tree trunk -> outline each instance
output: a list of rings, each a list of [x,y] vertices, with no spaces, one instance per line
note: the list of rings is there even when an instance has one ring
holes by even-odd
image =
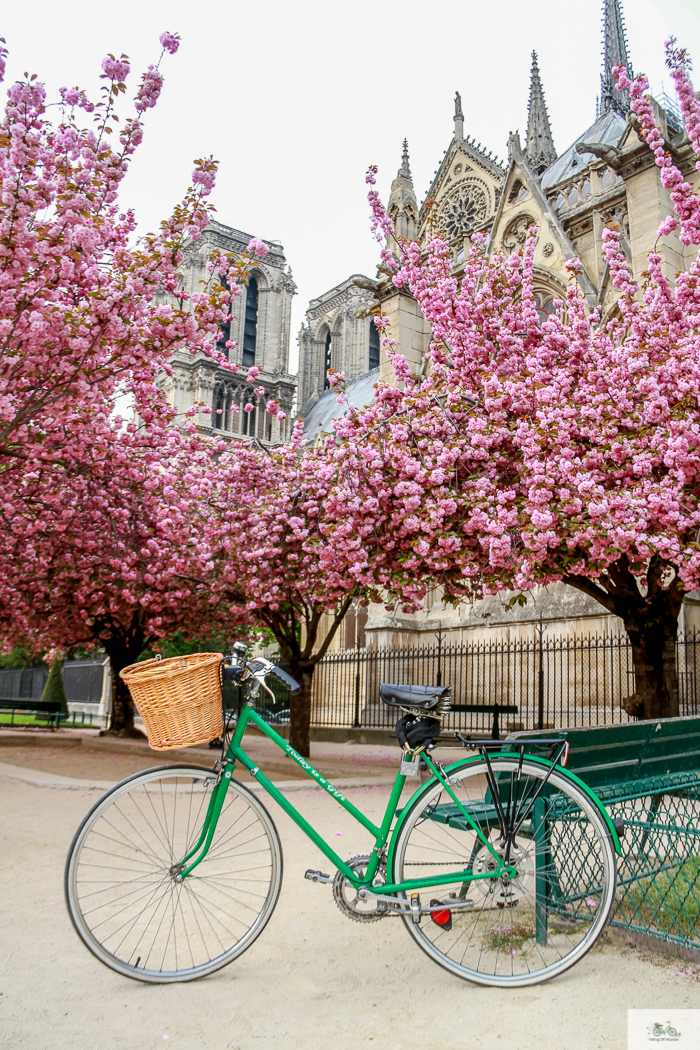
[[[315,666],[302,668],[291,662],[288,673],[300,684],[300,692],[290,697],[290,732],[289,743],[302,757],[310,758],[311,693],[313,677]]]
[[[663,616],[652,622],[645,622],[641,617],[629,615],[623,619],[631,644],[635,677],[635,699],[637,703],[632,712],[646,719],[666,717],[677,717],[679,713],[679,690],[676,657],[677,619],[672,616]]]
[[[673,566],[654,554],[649,563],[644,587],[639,584],[626,555],[621,555],[618,561],[611,563],[600,577],[590,578],[569,574],[562,575],[563,581],[595,599],[605,608],[622,620],[631,644],[635,676],[635,694],[623,701],[623,707],[630,714],[647,719],[679,716],[679,692],[676,653],[678,622],[684,595],[684,587]]]
[[[144,734],[134,726],[134,707],[128,687],[118,673],[134,662],[144,646],[139,645],[139,652],[134,655],[128,651],[127,646],[122,646],[117,643],[108,643],[102,642],[109,656],[112,678],[112,708],[109,728],[102,731],[101,735],[131,738],[144,739]]]

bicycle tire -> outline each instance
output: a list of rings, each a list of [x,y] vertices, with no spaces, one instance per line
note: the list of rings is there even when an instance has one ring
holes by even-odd
[[[556,769],[516,839],[514,862],[518,872],[516,879],[449,880],[433,891],[434,897],[446,903],[442,926],[428,914],[415,923],[411,916],[401,916],[410,935],[433,960],[461,978],[488,986],[521,986],[539,983],[558,975],[580,960],[600,936],[614,903],[616,880],[615,852],[607,824],[594,801],[560,769]],[[410,807],[396,829],[389,881],[400,882],[435,874],[436,864],[456,870],[488,871],[492,856],[434,776],[423,794]],[[449,769],[450,784],[458,800],[468,808],[479,828],[494,846],[500,834],[496,812],[487,793],[486,761],[472,759]],[[516,781],[518,758],[499,755],[490,759],[503,803],[507,798],[508,784]],[[545,777],[548,767],[524,759],[518,796],[525,801]],[[473,903],[461,909],[455,906],[470,899]]]
[[[84,944],[99,960],[117,972],[143,982],[160,984],[197,979],[226,966],[252,944],[269,920],[279,897],[283,866],[281,845],[275,824],[258,798],[238,781],[231,779],[207,857],[180,883],[171,869],[197,841],[218,774],[209,768],[186,765],[157,767],[138,773],[117,784],[98,800],[79,825],[67,855],[64,884],[66,901],[72,924]]]

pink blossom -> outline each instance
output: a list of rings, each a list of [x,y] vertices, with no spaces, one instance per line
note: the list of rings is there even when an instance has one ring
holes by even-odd
[[[59,89],[59,93],[66,104],[72,106],[77,104],[80,99],[80,91],[76,88],[72,88],[68,89],[64,87]]]
[[[171,54],[175,54],[179,48],[180,42],[180,38],[179,34],[173,34],[166,31],[161,34],[159,41],[164,50]]]
[[[156,68],[151,65],[143,75],[136,96],[136,109],[139,114],[143,113],[147,109],[155,106],[160,95],[163,83],[163,76]]]
[[[126,79],[130,70],[129,59],[123,54],[120,59],[116,59],[115,56],[110,54],[102,62],[102,68],[104,73],[113,81],[122,82]]]
[[[247,251],[255,254],[260,257],[263,257],[269,253],[269,247],[260,238],[252,237],[247,247]]]
[[[678,220],[676,216],[671,215],[663,220],[658,229],[658,236],[662,237],[667,236],[673,232],[678,228]]]
[[[205,194],[209,194],[214,187],[216,175],[216,166],[211,164],[203,165],[194,170],[192,174],[192,181],[194,185],[201,186]]]

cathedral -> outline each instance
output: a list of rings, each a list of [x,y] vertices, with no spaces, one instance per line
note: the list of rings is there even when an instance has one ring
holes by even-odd
[[[612,70],[619,63],[633,71],[619,0],[603,0],[603,57],[600,94],[595,103],[595,119],[566,150],[558,154],[552,135],[537,55],[533,52],[525,142],[517,133],[509,135],[507,164],[503,165],[467,135],[459,93],[455,98],[454,133],[424,201],[420,205],[413,188],[407,142],[387,206],[397,234],[423,243],[436,227],[451,247],[454,275],[460,278],[473,234],[486,233],[488,251],[509,254],[523,246],[529,226],[536,222],[539,229],[535,255],[536,301],[542,319],[554,310],[554,300],[564,297],[567,283],[566,262],[575,257],[582,263],[577,278],[590,310],[600,306],[604,320],[614,312],[618,295],[602,256],[602,233],[608,223],[620,226],[621,244],[637,280],[647,265],[647,254],[656,246],[658,224],[672,211],[669,194],[662,186],[652,151],[638,135],[628,93],[616,90]],[[380,353],[371,313],[376,306],[390,321],[390,334],[416,374],[424,374],[431,330],[407,289],[397,289],[380,265],[374,278],[356,274],[311,302],[299,338],[299,410],[311,441],[332,430],[332,422],[344,411],[328,387],[329,367],[345,372],[352,403],[370,404],[376,379],[394,380],[390,362]],[[450,642],[529,639],[540,616],[560,635],[619,633],[623,626],[597,603],[560,583],[533,595],[525,609],[507,610],[497,597],[452,610],[434,593],[419,616],[388,615],[381,607],[371,607],[365,633],[381,646],[428,644],[438,623]],[[689,181],[697,179],[692,150],[676,106],[665,97],[653,102],[657,124],[675,162]],[[670,278],[688,263],[676,234],[658,242]],[[687,598],[681,628],[700,626],[700,601],[695,593]]]
[[[455,98],[453,135],[422,204],[415,195],[406,141],[387,205],[397,236],[424,242],[437,229],[450,245],[455,277],[460,278],[473,235],[486,233],[488,252],[512,253],[522,247],[531,224],[539,228],[535,254],[535,291],[539,313],[544,320],[567,289],[566,261],[576,257],[582,265],[576,276],[590,310],[600,307],[604,321],[614,313],[618,296],[602,256],[602,233],[611,222],[621,229],[621,244],[637,280],[646,267],[648,254],[657,243],[658,224],[673,210],[650,148],[639,138],[628,93],[615,90],[612,68],[621,63],[633,72],[619,0],[603,0],[603,57],[599,98],[590,102],[596,119],[560,154],[553,140],[537,54],[533,53],[525,141],[516,133],[509,135],[505,165],[468,135],[459,94]],[[209,407],[195,418],[200,431],[235,439],[253,438],[266,445],[285,441],[293,415],[304,419],[306,435],[312,442],[333,431],[332,423],[345,411],[328,385],[330,368],[344,372],[353,404],[370,404],[378,378],[394,382],[393,370],[382,350],[372,311],[378,310],[390,320],[390,334],[416,374],[425,374],[431,331],[410,291],[396,288],[382,264],[373,277],[356,273],[310,302],[299,336],[299,377],[289,374],[290,307],[296,288],[280,242],[266,241],[269,252],[258,261],[229,321],[222,327],[219,349],[235,340],[232,359],[243,367],[236,377],[200,354],[176,353],[167,389],[169,400],[181,414],[195,401]],[[437,591],[430,595],[422,613],[412,616],[390,615],[380,606],[350,614],[334,641],[334,649],[364,644],[407,646],[430,644],[438,626],[448,642],[531,640],[537,622],[545,622],[559,637],[621,633],[622,625],[595,601],[559,583],[533,594],[524,608],[507,609],[501,595],[458,608],[446,607]],[[213,220],[200,239],[187,248],[181,270],[182,287],[193,293],[208,280],[206,261],[214,249],[242,254],[251,238],[242,232]],[[695,160],[676,105],[664,96],[653,101],[657,124],[674,161],[689,181],[697,180]],[[671,279],[689,260],[674,233],[657,245]],[[700,628],[700,592],[686,596],[680,628]],[[261,371],[254,385],[265,389],[259,404],[244,375],[252,364]],[[266,399],[276,398],[285,414],[283,421],[263,410]]]

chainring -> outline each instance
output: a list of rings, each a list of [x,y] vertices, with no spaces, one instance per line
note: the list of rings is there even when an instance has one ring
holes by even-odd
[[[361,900],[358,895],[358,891],[340,871],[336,871],[332,886],[334,899],[341,912],[354,921],[367,922],[377,921],[389,914],[387,903],[381,901]],[[350,868],[361,876],[365,874],[371,858],[367,855],[359,855],[349,859],[345,862]],[[378,886],[386,882],[386,864],[379,863],[373,885]]]

